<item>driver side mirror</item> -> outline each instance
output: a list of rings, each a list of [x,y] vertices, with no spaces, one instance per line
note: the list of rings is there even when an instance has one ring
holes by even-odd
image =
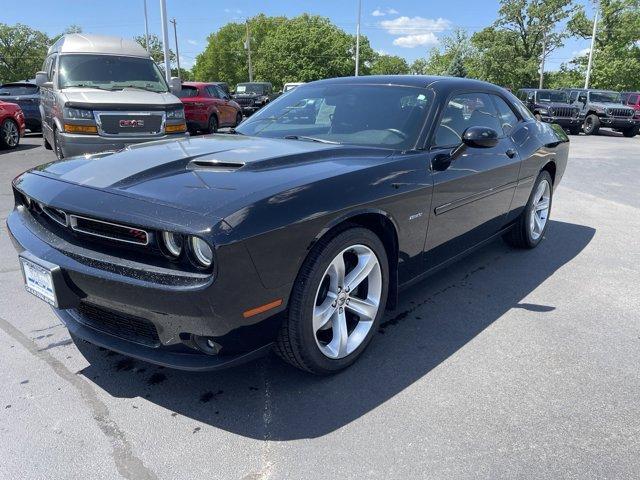
[[[35,82],[38,87],[48,86],[45,84],[50,84],[52,83],[48,81],[48,76],[46,72],[42,71],[38,71],[35,76]]]
[[[182,83],[180,78],[178,77],[171,77],[169,84],[170,92],[176,95],[180,93],[182,89]]]
[[[435,156],[432,161],[432,168],[436,171],[445,171],[451,164],[467,147],[476,148],[490,148],[496,146],[499,141],[499,136],[497,131],[488,127],[476,126],[471,126],[464,131],[461,138],[461,143],[448,153],[440,153]]]

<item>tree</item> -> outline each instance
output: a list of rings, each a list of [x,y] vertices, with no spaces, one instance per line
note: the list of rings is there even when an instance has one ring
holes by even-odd
[[[163,43],[158,36],[154,34],[149,34],[149,51],[152,58],[160,67],[164,69],[164,58]],[[146,49],[147,45],[146,39],[144,35],[134,37],[134,40]],[[169,50],[169,58],[171,63],[175,62],[176,58],[175,53],[171,50]]]
[[[640,90],[640,0],[599,0],[599,19],[593,58],[593,68],[590,81],[592,87],[619,90]],[[592,33],[593,21],[587,17],[584,8],[580,7],[568,24],[569,30],[572,34],[585,39],[589,39]],[[587,54],[576,59],[573,63],[577,71],[586,74]]]
[[[179,72],[177,68],[172,68],[171,71],[171,76],[180,78],[183,81],[193,81],[194,79],[193,74],[191,71],[181,67]]]
[[[386,55],[378,55],[375,59],[372,64],[370,73],[375,75],[410,74],[410,67],[404,58],[398,56]]]
[[[467,71],[464,65],[462,56],[459,52],[458,54],[456,54],[448,68],[446,73],[448,76],[459,77],[463,77],[461,78],[467,77]]]
[[[556,26],[578,11],[571,0],[501,0],[498,18],[494,24],[476,33],[470,38],[479,55],[474,63],[474,69],[477,76],[485,80],[515,89],[525,86],[535,85],[539,74],[538,67],[543,50],[544,42],[546,55],[562,45],[569,33],[565,28],[557,31]]]
[[[449,71],[453,61],[457,58],[464,70],[466,77],[473,68],[473,61],[476,54],[475,50],[466,32],[461,29],[455,29],[452,34],[443,38],[442,45],[438,48],[433,48],[426,59],[418,59],[412,64],[411,71],[416,74],[433,75],[450,75]]]
[[[301,81],[307,82],[318,79],[353,75],[355,70],[355,37],[348,34],[331,23],[327,18],[304,14],[281,23],[270,35],[265,38],[260,54],[255,64],[256,77],[272,82],[276,88],[280,88],[284,82]],[[375,54],[365,36],[360,38],[360,72],[364,75],[369,74]]]
[[[49,37],[44,33],[22,24],[17,24],[12,26],[0,23],[0,81],[6,82],[29,79],[34,77],[36,72],[41,70],[50,42]]]

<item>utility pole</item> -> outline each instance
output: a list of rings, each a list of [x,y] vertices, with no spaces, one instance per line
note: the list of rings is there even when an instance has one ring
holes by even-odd
[[[541,89],[543,88],[544,76],[545,62],[546,52],[546,48],[547,34],[546,29],[543,34],[542,47],[542,54],[541,58],[540,69],[539,88]]]
[[[587,69],[585,81],[585,89],[589,88],[590,77],[592,68],[593,55],[595,46],[595,41],[597,29],[598,15],[599,8],[599,4],[597,1],[595,4],[595,12],[590,49]]]
[[[181,74],[180,65],[179,49],[178,45],[177,28],[177,23],[175,18],[174,18],[169,22],[173,24],[174,30],[174,35],[176,51],[177,66],[178,72],[178,76],[179,78]]]
[[[169,51],[168,27],[167,23],[166,0],[160,0],[161,20],[163,43],[164,62],[165,70],[165,76],[168,83],[170,82],[171,78],[170,58]]]
[[[359,74],[359,70],[360,44],[360,33],[361,11],[361,0],[358,0],[357,24],[356,29],[356,43],[355,66],[355,74],[356,78]]]
[[[250,33],[249,22],[247,19],[246,24],[246,38],[245,49],[247,50],[248,58],[248,66],[249,78],[249,82],[253,82],[253,73],[251,55],[251,40]]]
[[[147,8],[147,4],[146,0],[143,0],[144,8],[145,31],[145,42],[147,53],[150,54],[149,37],[148,21]]]

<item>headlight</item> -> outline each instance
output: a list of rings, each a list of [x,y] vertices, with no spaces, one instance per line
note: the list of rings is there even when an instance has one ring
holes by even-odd
[[[259,99],[255,99],[254,102],[255,105],[262,105],[262,99],[258,98]]]
[[[190,247],[194,257],[198,264],[203,267],[207,267],[211,266],[213,259],[213,252],[210,246],[205,241],[198,237],[192,236],[190,239]]]
[[[70,119],[93,119],[93,112],[90,110],[76,108],[64,107],[64,117]]]
[[[179,257],[182,251],[182,247],[183,243],[182,238],[179,234],[163,231],[161,236],[162,236],[163,245],[167,252],[173,257]]]
[[[605,112],[607,115],[611,115],[612,114],[612,110],[608,108],[606,110],[605,108]]]
[[[182,108],[170,109],[172,110],[167,110],[166,118],[169,119],[185,119],[184,108],[180,107]]]
[[[548,114],[548,110],[545,108],[540,108],[539,111],[540,114],[546,114],[544,115]]]

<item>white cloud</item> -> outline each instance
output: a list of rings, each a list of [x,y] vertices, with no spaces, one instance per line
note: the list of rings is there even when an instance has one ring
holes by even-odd
[[[240,9],[225,8],[224,11],[225,13],[232,14],[238,14],[238,15],[242,13],[242,10]]]
[[[402,36],[397,38],[393,40],[393,44],[400,47],[409,48],[413,48],[425,45],[434,46],[438,44],[439,40],[433,32],[423,34]]]
[[[396,9],[392,8],[387,8],[381,9],[383,8],[378,7],[370,14],[375,17],[380,17],[388,15],[395,15],[399,13]]]
[[[573,51],[573,53],[572,53],[574,58],[578,57],[582,57],[588,55],[590,51],[590,48],[584,48],[584,49],[577,51]]]
[[[199,43],[195,40],[189,39],[187,39],[187,43],[191,45],[197,46],[198,44]]]
[[[427,45],[433,46],[439,43],[436,33],[449,29],[451,25],[450,21],[442,18],[434,19],[430,19],[417,16],[413,17],[402,16],[395,19],[381,21],[380,24],[389,34],[399,36],[392,41],[394,45],[406,48],[414,48],[418,46]]]

